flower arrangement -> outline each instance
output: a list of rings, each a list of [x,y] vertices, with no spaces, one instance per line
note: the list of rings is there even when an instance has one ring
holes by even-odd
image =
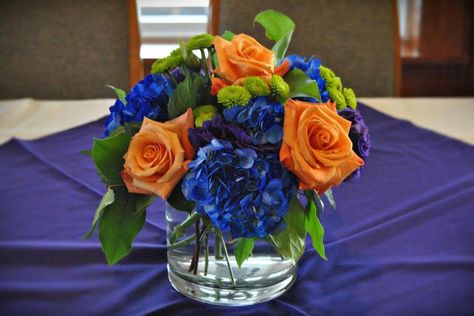
[[[276,44],[269,50],[247,34],[237,34],[227,31],[220,36],[201,34],[183,42],[168,57],[154,61],[151,73],[128,92],[115,88],[118,97],[107,118],[104,137],[95,139],[89,153],[95,164],[98,174],[108,189],[97,208],[90,231],[84,237],[91,236],[97,224],[102,248],[109,264],[114,264],[131,252],[133,240],[143,226],[147,208],[157,196],[166,200],[174,209],[189,213],[185,221],[176,227],[169,241],[172,245],[180,238],[184,229],[194,224],[198,228],[228,233],[236,243],[234,254],[240,267],[250,256],[256,239],[268,241],[279,255],[296,263],[303,254],[307,233],[311,238],[313,248],[325,260],[324,229],[319,218],[326,198],[335,208],[331,188],[359,175],[369,153],[370,141],[367,127],[357,107],[356,96],[352,89],[343,86],[340,78],[316,58],[293,55],[285,57],[295,26],[289,17],[273,10],[266,10],[256,16],[255,21],[263,26],[266,36]]]

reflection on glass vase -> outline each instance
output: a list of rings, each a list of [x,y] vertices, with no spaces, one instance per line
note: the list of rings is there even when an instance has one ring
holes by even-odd
[[[251,256],[241,264],[240,269],[234,254],[237,245],[236,240],[232,240],[230,234],[224,234],[196,216],[191,216],[186,212],[177,211],[168,204],[166,205],[168,257],[168,273],[171,284],[179,292],[193,299],[210,304],[239,306],[254,304],[270,300],[279,296],[288,290],[294,282],[296,277],[296,267],[292,261],[280,257],[272,245],[272,239],[256,240]]]

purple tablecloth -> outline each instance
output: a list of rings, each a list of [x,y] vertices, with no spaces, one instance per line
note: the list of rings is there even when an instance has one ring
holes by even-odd
[[[35,141],[12,140],[0,148],[0,315],[141,315],[148,314],[199,315],[203,313],[241,315],[251,313],[281,315],[350,314],[379,315],[474,314],[474,147],[414,126],[407,122],[391,118],[364,106],[359,106],[371,130],[373,150],[360,180],[348,183],[334,190],[338,210],[327,208],[321,218],[326,230],[327,262],[321,261],[312,249],[307,250],[300,263],[297,282],[287,293],[275,300],[249,307],[233,308],[216,307],[195,302],[182,296],[173,290],[167,280],[165,237],[165,221],[162,201],[150,207],[144,228],[137,238],[131,255],[115,266],[108,268],[96,237],[86,241],[79,239],[87,230],[104,189],[98,178],[88,157],[79,154],[80,150],[90,148],[92,137],[103,134],[103,120]]]

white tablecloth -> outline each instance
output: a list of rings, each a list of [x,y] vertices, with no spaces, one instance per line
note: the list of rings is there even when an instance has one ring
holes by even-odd
[[[5,142],[14,137],[26,139],[34,139],[88,123],[109,114],[108,108],[113,104],[114,99],[104,99],[69,101],[44,101],[29,99],[0,101],[0,144]],[[408,120],[417,125],[469,143],[474,145],[474,98],[362,98],[358,100],[371,107],[394,117]]]

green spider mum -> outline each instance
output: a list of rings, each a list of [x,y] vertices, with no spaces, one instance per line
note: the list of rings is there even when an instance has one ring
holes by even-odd
[[[175,49],[165,58],[158,59],[153,63],[151,69],[151,73],[163,73],[169,71],[174,68],[183,64],[184,62],[182,55],[182,52],[180,47],[179,47]]]
[[[244,81],[244,87],[249,91],[252,96],[252,97],[263,96],[268,96],[271,92],[269,87],[265,82],[264,80],[259,77],[253,76],[249,76],[251,77],[247,77]]]
[[[176,55],[175,50],[167,57],[161,59],[157,59],[152,65],[151,69],[151,73],[163,73],[168,71],[182,64],[184,61],[181,55],[182,54],[177,54]]]
[[[195,122],[195,126],[198,127],[202,127],[203,122],[206,121],[211,120],[218,112],[217,108],[212,105],[203,105],[195,108],[193,111]]]
[[[320,74],[322,78],[326,81],[329,81],[337,76],[335,74],[330,68],[328,68],[324,66],[320,66]]]
[[[186,45],[186,49],[190,51],[196,49],[207,48],[211,46],[214,40],[214,36],[206,33],[198,35],[197,35],[190,38]]]
[[[270,84],[274,93],[279,96],[283,98],[287,98],[289,94],[290,90],[289,86],[281,76],[277,75],[273,75],[270,81]]]
[[[336,103],[336,106],[339,111],[343,110],[347,105],[346,100],[341,90],[338,89],[334,87],[328,87],[327,90],[329,93],[331,100]]]
[[[357,101],[356,96],[353,90],[349,88],[345,88],[343,89],[343,93],[347,106],[348,106],[353,109],[356,109],[357,105]]]
[[[246,106],[251,97],[250,93],[245,87],[239,86],[229,86],[223,88],[218,92],[217,97],[218,102],[223,105],[227,107],[232,107],[240,105]]]

